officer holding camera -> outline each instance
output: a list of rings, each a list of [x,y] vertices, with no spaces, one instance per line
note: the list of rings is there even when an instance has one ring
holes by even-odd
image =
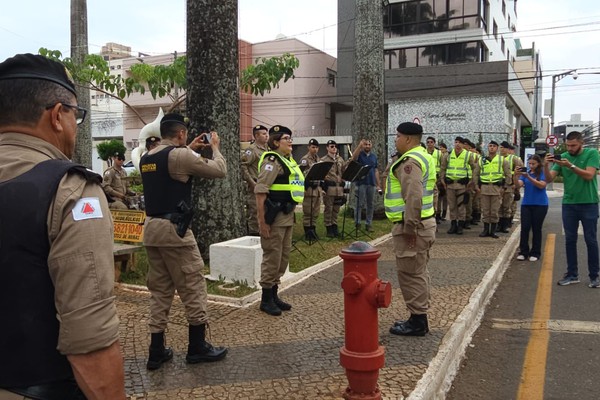
[[[205,134],[198,136],[186,147],[188,135],[188,126],[183,116],[175,113],[165,115],[160,122],[161,144],[141,157],[140,168],[144,188],[147,217],[145,225],[144,240],[150,266],[147,278],[147,286],[151,294],[149,326],[151,337],[147,367],[150,371],[158,368],[173,357],[172,349],[166,347],[164,334],[173,297],[176,289],[184,305],[188,322],[189,341],[186,361],[190,364],[222,360],[227,354],[227,348],[214,347],[205,340],[208,319],[206,282],[201,272],[204,266],[193,232],[189,228],[192,203],[192,177],[213,178],[224,178],[227,172],[226,163],[219,150],[220,140],[216,132],[212,132],[210,145],[203,144]],[[213,160],[204,159],[194,151],[210,147],[213,154]]]
[[[292,306],[279,298],[278,291],[280,280],[287,268],[292,244],[292,235],[294,220],[294,211],[297,204],[302,203],[304,196],[304,175],[291,155],[292,151],[292,133],[289,128],[279,125],[274,125],[269,131],[268,147],[273,150],[263,153],[259,165],[259,172],[258,179],[255,189],[257,208],[257,214],[263,253],[260,283],[262,290],[260,310],[272,316],[279,316],[284,311],[291,310]]]

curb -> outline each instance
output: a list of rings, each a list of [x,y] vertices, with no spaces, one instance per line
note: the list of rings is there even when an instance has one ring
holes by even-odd
[[[421,400],[444,399],[460,367],[460,363],[464,357],[466,349],[479,326],[488,304],[509,265],[509,261],[517,250],[520,236],[520,229],[515,229],[521,225],[516,225],[510,237],[494,262],[470,297],[469,302],[452,325],[444,337],[437,353],[430,363],[426,371],[406,400]]]

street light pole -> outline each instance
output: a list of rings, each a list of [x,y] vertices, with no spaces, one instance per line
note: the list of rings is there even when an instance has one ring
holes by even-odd
[[[555,122],[554,118],[555,114],[555,91],[556,83],[565,77],[569,75],[573,75],[576,80],[577,78],[576,68],[563,73],[557,74],[552,76],[552,82],[551,105],[551,114],[550,112],[551,120],[550,135],[554,135],[554,128]]]

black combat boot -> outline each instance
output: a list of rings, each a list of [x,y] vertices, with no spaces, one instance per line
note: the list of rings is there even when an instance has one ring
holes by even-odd
[[[481,220],[481,213],[477,212],[475,212],[474,211],[473,216],[471,223],[473,225],[478,225],[478,224]]]
[[[316,231],[316,226],[310,226],[310,234],[312,239],[315,240],[319,240],[319,238]]]
[[[260,310],[270,315],[275,316],[280,316],[282,312],[280,308],[274,303],[272,288],[262,288],[262,296],[260,306]]]
[[[438,225],[441,223],[441,216],[438,212],[435,216],[437,226]]]
[[[497,232],[504,233],[509,233],[508,226],[508,218],[503,217],[499,219],[498,227],[497,228]]]
[[[332,225],[332,229],[334,234],[334,237],[339,237],[338,225],[337,224],[333,224],[335,225]]]
[[[426,314],[411,314],[410,318],[405,321],[397,321],[390,329],[390,333],[395,335],[406,336],[425,336],[425,334],[429,332],[427,316]]]
[[[490,223],[488,223],[484,222],[484,225],[483,230],[479,235],[479,237],[484,237],[491,236],[490,233]]]
[[[222,347],[215,347],[213,346],[205,340],[206,332],[206,327],[205,323],[200,325],[189,325],[189,340],[188,351],[186,357],[186,362],[192,364],[203,362],[212,362],[224,359],[229,349]]]
[[[331,226],[326,226],[327,234],[326,236],[330,238],[334,238],[336,237],[333,229],[333,225],[329,225]]]
[[[151,333],[151,343],[149,347],[149,358],[147,364],[147,370],[155,370],[160,368],[162,364],[172,359],[173,355],[173,352],[171,348],[165,347],[165,341],[164,332],[157,333]]]
[[[446,232],[449,234],[455,234],[457,231],[458,227],[456,219],[451,221],[451,226],[449,230]]]
[[[273,285],[272,290],[273,300],[276,306],[282,311],[287,311],[291,310],[292,306],[288,303],[285,302],[278,297],[278,285]]]
[[[470,225],[470,219],[469,221],[468,219],[464,221],[463,225],[463,229],[469,230],[472,228],[468,225]]]
[[[310,226],[304,226],[304,230],[305,234],[304,238],[306,241],[310,241],[313,240],[311,228]]]
[[[465,221],[458,221],[457,224],[457,228],[455,233],[458,235],[462,235],[463,234],[463,230]]]
[[[497,228],[498,223],[491,223],[490,228],[490,233],[491,234],[487,235],[493,238],[498,238],[500,237],[496,234]]]

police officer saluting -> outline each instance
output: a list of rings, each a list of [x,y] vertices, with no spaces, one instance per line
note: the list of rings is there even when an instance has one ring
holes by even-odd
[[[147,278],[147,285],[151,294],[149,327],[151,338],[147,368],[151,370],[157,369],[173,356],[172,349],[165,347],[164,332],[167,326],[169,312],[176,289],[184,305],[188,324],[189,340],[186,362],[190,364],[222,360],[227,354],[227,348],[214,347],[204,339],[208,320],[206,283],[201,271],[204,266],[194,235],[189,226],[192,215],[192,177],[213,178],[224,178],[227,172],[225,160],[219,150],[220,140],[216,132],[211,132],[210,144],[203,145],[204,135],[197,136],[186,148],[188,129],[184,117],[178,114],[166,114],[160,122],[161,144],[141,157],[140,168],[144,188],[147,219],[145,223],[144,241],[150,265]],[[205,159],[194,151],[209,145],[213,154],[213,160]]]
[[[410,314],[409,320],[396,321],[390,329],[390,333],[403,336],[424,336],[429,330],[427,315],[430,299],[430,281],[427,266],[430,249],[435,240],[436,223],[433,202],[436,181],[435,160],[420,146],[422,126],[408,121],[397,126],[396,148],[401,155],[392,165],[387,180],[384,202],[386,215],[393,224],[392,233],[396,258],[397,274],[403,297]]]
[[[294,220],[294,211],[297,204],[302,203],[304,196],[304,176],[292,156],[292,132],[288,127],[276,125],[269,130],[269,137],[268,146],[273,150],[264,153],[259,163],[259,174],[257,184],[255,188],[257,211],[263,254],[260,283],[262,290],[260,310],[270,315],[279,316],[284,311],[291,310],[291,305],[281,300],[278,295],[278,287],[281,278],[286,270],[292,245],[292,235]]]

